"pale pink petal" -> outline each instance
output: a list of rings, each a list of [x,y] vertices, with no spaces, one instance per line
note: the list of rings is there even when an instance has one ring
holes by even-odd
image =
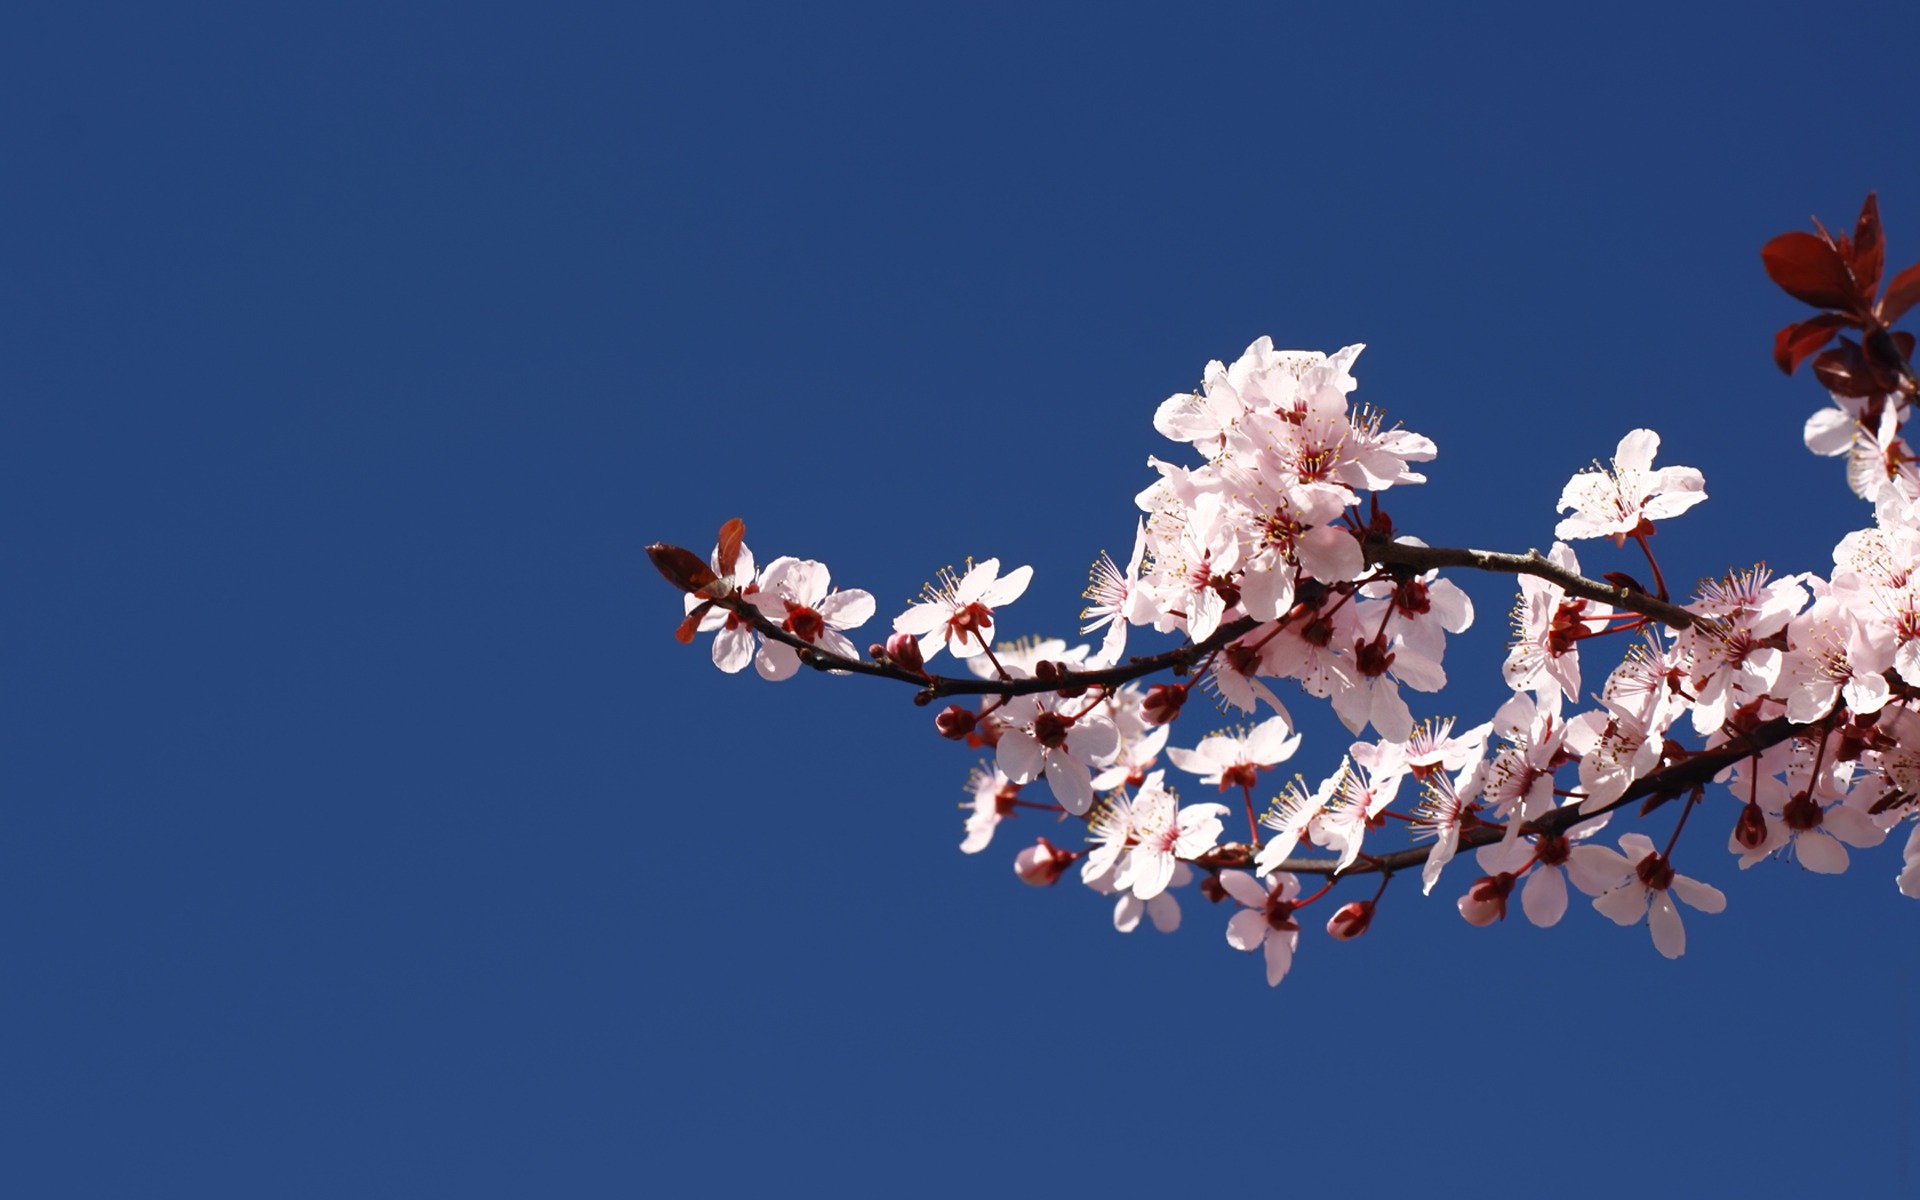
[[[953,608],[945,603],[916,603],[893,620],[894,631],[917,636],[926,635],[941,627],[953,613]]]
[[[1091,773],[1088,767],[1064,753],[1057,752],[1046,756],[1045,775],[1055,799],[1071,814],[1077,816],[1084,815],[1091,807],[1094,795],[1091,782]],[[1002,735],[1002,746],[1006,740],[1006,735]],[[1001,769],[1006,772],[1004,761]]]
[[[1655,892],[1648,914],[1648,922],[1656,949],[1668,959],[1679,958],[1685,951],[1685,934],[1681,919],[1671,899],[1665,892]]]
[[[830,572],[824,564],[811,560],[801,560],[793,563],[778,581],[776,586],[783,588],[789,598],[796,603],[816,608],[827,598],[830,584]]]
[[[1014,728],[1003,732],[997,745],[996,761],[999,768],[1012,782],[1025,784],[1036,778],[1043,768],[1045,752],[1036,739],[1024,729]]]
[[[1246,748],[1249,761],[1263,765],[1270,766],[1290,759],[1301,743],[1301,737],[1293,733],[1289,720],[1284,716],[1275,716],[1255,726],[1247,735]]]
[[[1862,848],[1878,846],[1885,838],[1886,832],[1862,811],[1844,805],[1839,805],[1825,810],[1821,830],[1851,846]]]
[[[1648,889],[1638,883],[1631,883],[1606,892],[1593,901],[1594,908],[1619,925],[1634,925],[1646,915],[1648,907]]]
[[[1580,845],[1571,848],[1567,869],[1569,879],[1579,890],[1590,896],[1596,896],[1618,886],[1633,873],[1633,866],[1621,855],[1604,846]]]
[[[1133,855],[1132,892],[1143,901],[1153,899],[1165,891],[1172,878],[1177,861],[1172,854],[1147,850],[1143,847],[1136,847]]]
[[[831,626],[844,630],[857,628],[873,617],[877,607],[874,598],[867,592],[856,588],[832,593],[814,607]]]
[[[1180,770],[1200,776],[1212,777],[1216,782],[1221,772],[1222,764],[1198,750],[1188,750],[1177,747],[1168,747],[1166,751],[1169,758]]]
[[[1116,752],[1119,748],[1120,736],[1118,729],[1111,721],[1090,714],[1076,722],[1069,734],[1065,750],[1074,757],[1086,761],[1102,759]]]
[[[1370,715],[1373,727],[1386,741],[1404,742],[1412,735],[1413,719],[1409,708],[1400,696],[1397,686],[1390,680],[1383,677],[1374,682]]]
[[[1222,887],[1235,900],[1251,909],[1263,909],[1268,897],[1268,891],[1250,875],[1237,871],[1223,871],[1219,877]]]
[[[1181,907],[1171,891],[1160,894],[1146,903],[1147,912],[1155,928],[1162,933],[1172,933],[1177,931],[1181,922]]]
[[[721,629],[715,636],[712,648],[712,655],[715,665],[724,672],[736,673],[744,669],[753,658],[755,646],[755,635],[750,627],[744,625]]]
[[[1296,543],[1296,553],[1301,565],[1310,575],[1324,583],[1350,581],[1358,578],[1366,568],[1365,557],[1359,543],[1350,532],[1339,526],[1323,525],[1306,532]]]
[[[1703,913],[1714,914],[1722,912],[1726,904],[1726,898],[1718,889],[1689,877],[1676,875],[1671,885],[1671,891],[1691,907]]]
[[[1530,922],[1540,928],[1553,927],[1564,915],[1568,902],[1565,873],[1559,869],[1537,866],[1522,888],[1522,907]]]
[[[1019,598],[1027,588],[1033,573],[1032,566],[1021,566],[989,584],[979,597],[979,602],[991,608],[1008,604]]]
[[[1795,840],[1795,851],[1800,864],[1807,870],[1822,874],[1840,874],[1846,871],[1850,860],[1846,848],[1836,839],[1816,830],[1811,830],[1800,834]]]
[[[1289,971],[1297,932],[1273,930],[1268,933],[1265,944],[1266,977],[1270,986],[1277,986]]]
[[[1803,431],[1803,439],[1807,448],[1818,456],[1833,456],[1846,454],[1851,447],[1855,438],[1856,420],[1840,408],[1827,408],[1817,412],[1807,419]]]
[[[1251,910],[1242,910],[1230,918],[1225,937],[1231,947],[1249,953],[1258,948],[1265,938],[1269,928],[1263,913]]]
[[[1114,911],[1114,926],[1119,932],[1130,933],[1137,927],[1146,908],[1146,904],[1131,893],[1120,896]]]
[[[1660,440],[1659,435],[1654,430],[1636,429],[1624,436],[1619,443],[1614,458],[1614,465],[1619,472],[1648,470],[1656,456]]]
[[[770,681],[780,681],[789,678],[798,671],[800,664],[797,652],[783,643],[766,640],[753,661],[760,676]]]

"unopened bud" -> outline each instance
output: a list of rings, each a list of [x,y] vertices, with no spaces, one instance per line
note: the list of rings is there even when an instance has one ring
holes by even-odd
[[[1023,849],[1015,856],[1014,869],[1017,876],[1029,886],[1050,886],[1056,883],[1061,875],[1077,856],[1071,852],[1059,850],[1044,838],[1039,838],[1034,846]]]
[[[1167,725],[1178,716],[1187,696],[1187,688],[1176,685],[1156,684],[1151,686],[1142,704],[1141,719],[1149,726]]]
[[[894,633],[888,637],[884,647],[885,654],[891,662],[905,670],[919,674],[924,674],[924,661],[918,640],[911,635],[903,633]]]
[[[1507,900],[1514,886],[1515,876],[1507,872],[1502,872],[1497,875],[1482,877],[1474,882],[1467,893],[1456,902],[1462,917],[1475,927],[1484,927],[1505,918]]]
[[[1764,813],[1756,803],[1750,801],[1742,807],[1733,835],[1734,841],[1747,851],[1759,849],[1767,840],[1767,829]]]
[[[1221,882],[1218,872],[1214,871],[1209,873],[1200,880],[1199,889],[1202,895],[1211,903],[1218,904],[1228,897],[1228,893]]]
[[[961,705],[949,705],[936,716],[936,730],[944,737],[954,740],[962,740],[974,731],[977,721],[976,714]]]
[[[1371,900],[1349,902],[1334,913],[1326,927],[1329,936],[1342,940],[1350,940],[1364,934],[1369,927],[1374,913],[1374,904]]]

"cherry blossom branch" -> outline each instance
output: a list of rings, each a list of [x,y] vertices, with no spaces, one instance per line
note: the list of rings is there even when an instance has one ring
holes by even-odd
[[[748,623],[763,636],[796,649],[803,664],[820,671],[839,671],[888,678],[922,686],[914,701],[920,705],[948,695],[993,695],[1007,697],[1092,687],[1114,687],[1167,669],[1181,675],[1210,655],[1261,624],[1249,617],[1221,626],[1210,638],[1155,655],[1130,659],[1126,664],[1100,670],[1066,671],[1052,676],[1023,679],[989,679],[944,677],[905,670],[889,662],[871,662],[839,655],[797,637],[743,601],[725,599],[715,602]]]
[[[1205,658],[1261,625],[1251,617],[1224,624],[1204,641],[1100,670],[1064,671],[1047,676],[1022,679],[984,679],[934,676],[906,670],[888,662],[872,662],[827,651],[782,628],[745,601],[723,598],[715,602],[752,625],[761,635],[796,649],[802,663],[819,671],[838,671],[894,679],[922,687],[914,702],[923,705],[942,697],[958,695],[994,695],[1008,697],[1090,687],[1112,688],[1165,670],[1184,675]],[[1531,549],[1524,555],[1469,548],[1423,546],[1369,539],[1362,544],[1369,563],[1422,571],[1444,567],[1459,567],[1497,573],[1535,576],[1556,584],[1569,594],[1606,603],[1649,617],[1673,628],[1688,628],[1700,619],[1683,609],[1633,588],[1612,585],[1560,567]]]
[[[1579,575],[1555,564],[1531,548],[1525,555],[1466,548],[1416,546],[1404,543],[1370,540],[1362,546],[1370,562],[1425,570],[1446,567],[1462,567],[1497,573],[1530,575],[1552,582],[1570,594],[1641,614],[1671,627],[1685,630],[1701,619],[1680,607],[1633,588],[1615,586]]]
[[[1743,736],[1713,748],[1697,752],[1667,768],[1647,775],[1628,787],[1618,799],[1591,812],[1581,812],[1579,804],[1561,807],[1525,825],[1525,833],[1562,834],[1568,829],[1639,800],[1648,800],[1648,810],[1705,783],[1734,763],[1780,743],[1810,728],[1779,717],[1759,724]],[[1423,865],[1437,847],[1432,843],[1382,855],[1365,855],[1342,872],[1337,859],[1291,858],[1276,865],[1273,870],[1316,875],[1360,875],[1376,871],[1388,874]],[[1230,842],[1194,860],[1196,866],[1208,869],[1253,868],[1255,849],[1246,845]],[[1457,847],[1462,851],[1497,842],[1505,836],[1504,826],[1489,824],[1460,830]]]

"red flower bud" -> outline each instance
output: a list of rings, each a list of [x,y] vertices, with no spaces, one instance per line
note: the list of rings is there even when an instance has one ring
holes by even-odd
[[[1065,870],[1078,856],[1071,852],[1059,850],[1044,838],[1039,838],[1034,846],[1021,850],[1016,856],[1014,866],[1017,876],[1030,886],[1049,886],[1055,884]]]
[[[944,737],[954,740],[964,739],[973,732],[977,722],[976,714],[968,709],[957,704],[946,707],[936,717],[936,730]]]
[[[1342,940],[1350,940],[1364,934],[1369,927],[1375,908],[1373,901],[1351,901],[1334,913],[1326,928],[1329,936]]]
[[[1734,841],[1746,850],[1755,850],[1765,843],[1767,836],[1767,828],[1764,813],[1756,803],[1750,801],[1743,806],[1734,831]]]
[[[1187,697],[1186,688],[1178,685],[1155,684],[1150,687],[1148,694],[1142,703],[1142,719],[1148,726],[1157,726],[1170,723],[1177,717]]]
[[[1507,901],[1515,882],[1515,876],[1507,871],[1497,875],[1483,877],[1475,881],[1466,895],[1459,898],[1457,906],[1463,918],[1473,925],[1483,927],[1505,918]]]
[[[907,671],[924,674],[924,662],[919,642],[911,634],[895,633],[888,637],[884,648],[886,656],[893,664]]]

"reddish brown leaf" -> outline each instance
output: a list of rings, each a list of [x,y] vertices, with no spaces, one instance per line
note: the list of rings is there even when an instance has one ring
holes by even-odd
[[[1870,191],[1864,203],[1849,250],[1847,260],[1860,295],[1867,298],[1874,296],[1878,289],[1884,264],[1884,244],[1876,195]]]
[[[1829,313],[1784,327],[1776,336],[1773,359],[1784,373],[1792,374],[1803,361],[1826,346],[1838,330],[1848,325],[1847,318]]]
[[[1822,352],[1812,360],[1811,370],[1822,385],[1837,395],[1860,398],[1869,398],[1885,394],[1886,389],[1877,381],[1858,344],[1843,336],[1840,346]]]
[[[734,574],[739,552],[744,536],[744,522],[739,518],[733,518],[724,524],[719,531],[717,556],[721,575],[730,577]]]
[[[707,564],[691,552],[681,547],[656,543],[645,548],[649,558],[667,581],[684,592],[697,592],[718,578]]]
[[[1886,294],[1879,307],[1880,317],[1883,323],[1890,326],[1901,318],[1916,302],[1920,302],[1920,263],[1916,263],[1898,273],[1889,284]]]
[[[1835,247],[1815,235],[1791,231],[1768,242],[1761,252],[1765,269],[1774,282],[1794,297],[1816,307],[1849,311],[1856,307],[1858,297],[1851,274]]]
[[[697,628],[701,619],[713,605],[710,600],[695,606],[676,629],[675,634],[676,640],[682,644],[691,643],[697,632]]]

